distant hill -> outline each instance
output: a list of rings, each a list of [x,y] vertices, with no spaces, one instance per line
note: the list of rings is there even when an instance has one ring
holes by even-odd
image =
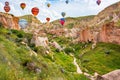
[[[66,23],[65,21],[65,27],[71,28],[74,27],[81,27],[81,25],[82,25],[86,22],[91,20],[96,16],[94,15],[89,15],[91,16],[87,16],[75,17],[69,17],[65,18]],[[60,26],[59,20],[56,20],[51,23],[56,25],[57,24],[59,24]]]
[[[25,19],[30,23],[34,22],[35,23],[41,23],[40,20],[36,19],[38,18],[32,15],[23,15],[25,16],[20,16],[19,19]]]
[[[93,20],[90,21],[86,24],[91,24],[88,26],[99,26],[105,23],[111,22],[112,21],[116,22],[117,25],[120,21],[120,1],[114,4],[109,6],[102,11],[98,13],[99,14],[95,16]]]

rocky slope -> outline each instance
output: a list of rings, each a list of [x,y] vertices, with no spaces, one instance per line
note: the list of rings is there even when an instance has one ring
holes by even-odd
[[[92,41],[95,42],[107,42],[120,44],[120,34],[119,36],[120,32],[120,24],[119,26],[120,20],[120,8],[119,10],[120,6],[120,2],[119,2],[117,3],[116,3],[106,8],[97,15],[91,20],[87,22],[86,21],[86,25],[85,27],[83,26],[80,31],[79,34],[80,36],[78,40],[77,38],[77,41],[84,42]]]
[[[90,74],[97,72],[102,75],[116,69],[120,69],[119,65],[120,63],[119,53],[120,51],[120,45],[116,45],[116,44],[120,44],[120,31],[119,18],[119,14],[112,14],[112,17],[109,17],[109,14],[116,12],[116,9],[120,7],[119,6],[120,2],[118,2],[117,5],[115,4],[107,8],[95,16],[91,16],[76,18],[68,18],[67,17],[65,26],[61,26],[57,21],[47,24],[42,24],[34,17],[30,15],[26,16],[19,17],[19,18],[9,14],[1,13],[0,14],[0,23],[1,21],[0,28],[0,65],[1,63],[0,72],[1,73],[0,78],[2,80],[6,80],[10,79],[15,80],[23,79],[28,80],[43,80],[41,79],[48,80],[59,80],[57,79],[64,80],[90,80],[83,75],[86,75],[84,74],[77,74],[76,71],[79,66],[83,73],[86,72]],[[17,23],[19,19],[27,19],[29,23],[26,29],[23,29],[26,33],[19,31],[19,27],[18,23]],[[95,44],[94,48],[90,47],[93,45],[90,43],[86,43],[87,42],[94,42]],[[72,53],[75,56],[76,60],[68,54]],[[77,63],[77,68],[76,67],[73,63],[73,61]],[[105,43],[98,43],[96,46],[96,42],[107,42]],[[11,30],[6,29],[4,28],[11,28]],[[120,11],[119,9],[117,13],[119,13]],[[13,29],[18,29],[16,30],[12,30]],[[32,33],[33,34],[28,34],[28,33]],[[114,43],[115,44],[110,44],[110,43]],[[81,43],[81,42],[85,42],[85,43]],[[80,43],[75,43],[78,42]]]
[[[99,27],[103,24],[111,21],[118,22],[118,21],[120,18],[120,8],[119,10],[120,6],[120,2],[118,2],[114,4],[107,7],[102,11],[98,13],[99,14],[95,16],[94,19],[87,23],[88,24],[90,25],[88,26],[94,27],[92,26],[97,27],[98,26]]]
[[[80,31],[79,35],[81,36],[77,39],[77,40],[81,42],[90,42],[88,41],[97,42],[105,42],[109,43],[107,42],[111,43],[120,44],[120,28],[118,28],[117,25],[116,27],[114,22],[110,22],[108,23],[107,23],[103,25],[102,26],[100,29],[101,30],[96,30],[88,28],[86,28]]]
[[[5,28],[16,29],[16,30],[20,30],[20,26],[18,24],[19,18],[14,16],[10,14],[0,12],[0,23],[2,26],[3,24]]]

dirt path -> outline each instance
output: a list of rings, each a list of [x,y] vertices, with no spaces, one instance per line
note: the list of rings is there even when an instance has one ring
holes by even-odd
[[[78,74],[82,74],[82,71],[76,61],[76,59],[73,55],[74,61],[73,62],[74,64],[77,68],[77,72]]]

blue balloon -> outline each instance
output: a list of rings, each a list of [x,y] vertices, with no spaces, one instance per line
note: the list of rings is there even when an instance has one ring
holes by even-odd
[[[66,14],[67,13],[63,12],[61,14],[64,18]]]
[[[60,20],[65,22],[65,18],[61,18]]]
[[[67,5],[69,2],[69,0],[64,1],[66,2]]]
[[[23,29],[27,27],[28,23],[26,19],[20,19],[19,22],[20,27]]]

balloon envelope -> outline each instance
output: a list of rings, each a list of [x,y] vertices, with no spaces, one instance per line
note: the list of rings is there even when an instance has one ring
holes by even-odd
[[[10,3],[6,1],[5,4],[5,6],[8,6],[9,4]]]
[[[52,5],[49,3],[48,2],[47,7],[50,7]]]
[[[65,22],[65,18],[64,18],[59,19]]]
[[[69,2],[69,0],[64,1],[66,2],[67,5]]]
[[[24,19],[20,19],[19,22],[19,24],[22,29],[26,28],[26,27],[28,23],[28,21]]]
[[[46,19],[49,23],[50,19],[48,16]]]
[[[25,3],[21,3],[20,6],[23,10],[26,6],[26,4]]]
[[[64,25],[65,21],[61,20],[60,21],[61,25]]]
[[[4,6],[4,8],[5,12],[9,12],[10,10],[10,6]]]
[[[101,0],[98,0],[96,2],[99,6],[101,2]]]
[[[60,14],[64,17],[66,14],[67,13],[63,12]]]
[[[34,9],[33,7],[31,11],[34,16],[37,16],[39,12],[39,9],[36,7],[34,7]]]

